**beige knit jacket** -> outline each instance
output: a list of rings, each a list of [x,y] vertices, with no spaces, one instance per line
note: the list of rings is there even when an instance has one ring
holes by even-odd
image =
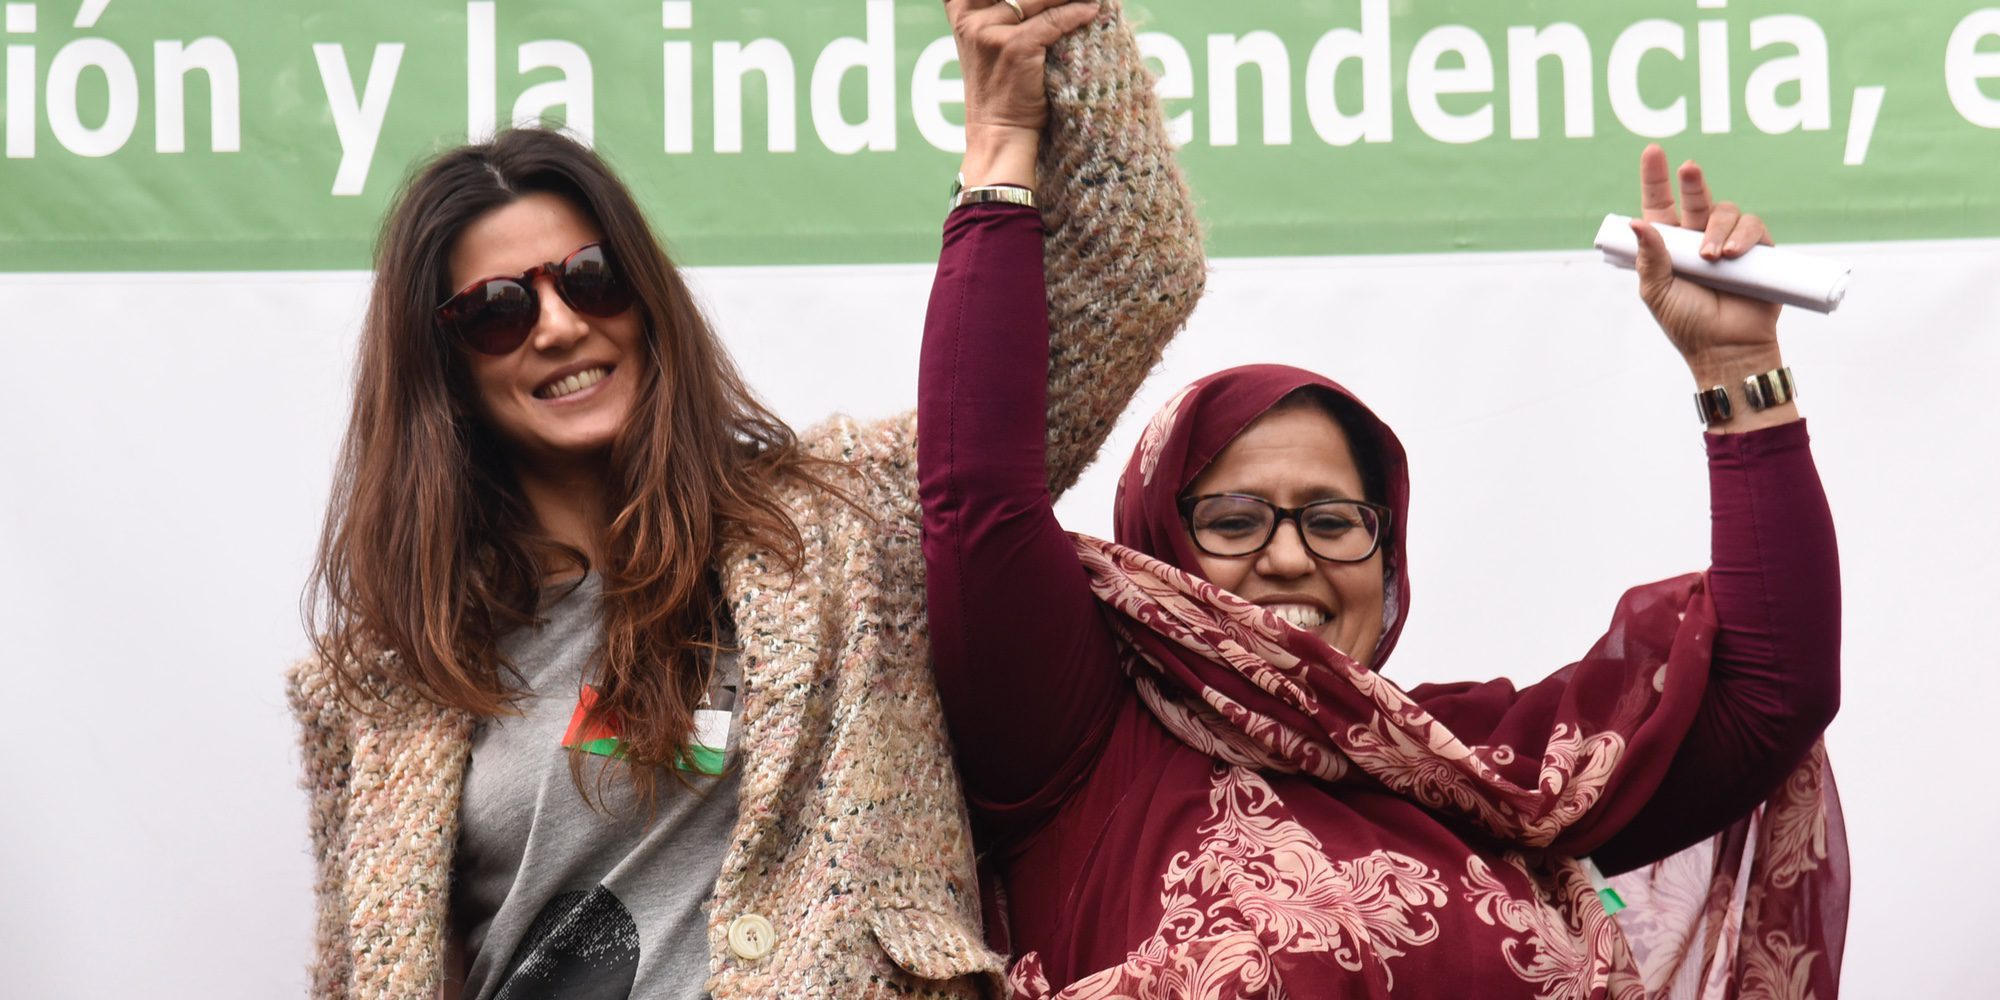
[[[709,933],[713,998],[974,996],[996,982],[1003,960],[983,945],[969,832],[927,657],[913,414],[866,426],[840,417],[802,436],[811,454],[842,462],[836,483],[861,501],[865,513],[802,483],[783,495],[807,545],[801,573],[788,574],[772,554],[747,548],[723,553],[723,578],[738,629],[743,685],[739,815],[711,902]],[[1051,489],[1058,494],[1073,484],[1195,303],[1206,277],[1197,224],[1130,31],[1113,1],[1098,22],[1063,44],[1050,60],[1051,124],[1040,167],[1052,328],[1049,415]],[[327,665],[309,661],[292,669],[289,696],[299,722],[319,899],[313,997],[383,999],[433,997],[440,989],[454,847],[473,718],[384,684],[366,715],[337,699]],[[730,923],[753,913],[776,927],[775,946],[755,962],[739,959],[727,941]]]

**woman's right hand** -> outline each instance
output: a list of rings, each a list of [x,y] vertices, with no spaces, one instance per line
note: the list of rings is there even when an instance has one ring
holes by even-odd
[[[1009,184],[1032,188],[1040,133],[1048,118],[1044,66],[1048,47],[1097,16],[1099,5],[1088,0],[1018,0],[1019,9],[1004,0],[945,0],[957,45],[965,88],[967,148],[962,170],[966,186]]]
[[[1672,178],[1665,152],[1655,143],[1643,150],[1640,163],[1643,220],[1631,224],[1640,244],[1637,262],[1640,294],[1671,343],[1681,353],[1698,387],[1733,386],[1746,377],[1784,366],[1777,334],[1778,304],[1711,289],[1674,274],[1659,226],[1676,226],[1703,232],[1702,256],[1710,261],[1739,258],[1757,245],[1771,245],[1770,235],[1760,217],[1742,212],[1733,202],[1715,202],[1700,167],[1690,160],[1677,171],[1682,204],[1676,209]],[[1709,430],[1720,433],[1737,433],[1798,419],[1797,405],[1789,402],[1759,411],[1745,411]]]

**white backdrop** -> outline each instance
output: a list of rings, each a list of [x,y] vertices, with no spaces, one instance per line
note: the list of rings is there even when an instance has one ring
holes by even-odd
[[[0,952],[0,996],[250,998],[300,995],[310,934],[310,863],[280,671],[305,650],[297,610],[345,412],[348,368],[368,279],[365,274],[0,275],[8,379],[0,408]],[[1071,528],[1108,532],[1112,480],[1144,417],[1179,384],[1220,366],[1273,359],[1322,370],[1351,386],[1399,430],[1413,459],[1413,619],[1389,672],[1404,683],[1503,674],[1530,681],[1587,649],[1624,587],[1702,566],[1707,558],[1706,479],[1687,375],[1631,295],[1632,278],[1580,253],[1219,261],[1209,296],[1088,477],[1060,506]],[[1853,293],[1835,318],[1788,312],[1783,332],[1841,534],[1846,606],[1845,706],[1829,737],[1845,800],[1855,871],[1846,996],[1984,996],[1990,899],[2000,888],[2000,804],[1985,766],[2000,705],[2000,667],[1985,634],[2000,591],[2000,535],[1992,511],[2000,428],[1987,393],[2000,386],[2000,241],[1825,247],[1859,265]],[[911,407],[927,267],[702,270],[695,283],[754,384],[790,422],[807,425],[837,409],[868,417]]]

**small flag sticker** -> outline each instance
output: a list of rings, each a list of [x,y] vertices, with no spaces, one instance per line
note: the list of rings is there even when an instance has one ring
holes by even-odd
[[[709,775],[721,775],[726,763],[726,750],[732,712],[721,709],[703,708],[694,713],[695,728],[689,746],[677,765],[682,770]],[[584,685],[580,692],[579,701],[561,742],[564,748],[621,760],[625,755],[619,745],[618,724],[615,716],[591,722],[586,718],[600,696],[594,686]]]

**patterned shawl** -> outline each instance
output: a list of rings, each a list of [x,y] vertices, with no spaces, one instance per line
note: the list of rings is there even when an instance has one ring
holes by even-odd
[[[1176,506],[1176,496],[1234,437],[1284,396],[1303,386],[1320,386],[1353,404],[1347,432],[1376,452],[1382,501],[1394,510],[1386,537],[1384,629],[1372,661],[1378,670],[1396,644],[1410,601],[1407,458],[1394,434],[1340,386],[1309,372],[1281,366],[1249,366],[1211,375],[1178,392],[1150,422],[1119,483],[1115,544],[1078,535],[1076,544],[1096,594],[1121,638],[1127,667],[1145,704],[1178,739],[1223,763],[1229,782],[1267,789],[1257,773],[1305,774],[1335,785],[1371,783],[1490,835],[1498,846],[1485,858],[1418,858],[1415,864],[1464,869],[1482,920],[1534,943],[1534,958],[1515,970],[1549,997],[1834,999],[1844,933],[1847,864],[1837,802],[1823,747],[1817,746],[1768,802],[1710,841],[1611,881],[1628,907],[1613,920],[1580,859],[1620,830],[1650,798],[1691,724],[1705,687],[1717,619],[1700,574],[1634,588],[1618,604],[1611,626],[1586,657],[1525,691],[1503,684],[1424,685],[1408,692],[1321,641],[1188,571],[1199,564]],[[1340,938],[1273,926],[1277,917],[1233,904],[1225,886],[1186,889],[1188,912],[1228,913],[1236,934],[1196,945],[1206,988],[1195,990],[1168,970],[1178,960],[1138,960],[1052,993],[1031,955],[1014,970],[1017,997],[1261,996],[1281,952],[1289,965]],[[1491,864],[1509,864],[1535,882],[1536,900],[1478,893]],[[1282,825],[1284,804],[1264,795],[1257,807]],[[1356,900],[1335,899],[1318,904],[1335,920]],[[1218,973],[1236,977],[1217,990]]]

